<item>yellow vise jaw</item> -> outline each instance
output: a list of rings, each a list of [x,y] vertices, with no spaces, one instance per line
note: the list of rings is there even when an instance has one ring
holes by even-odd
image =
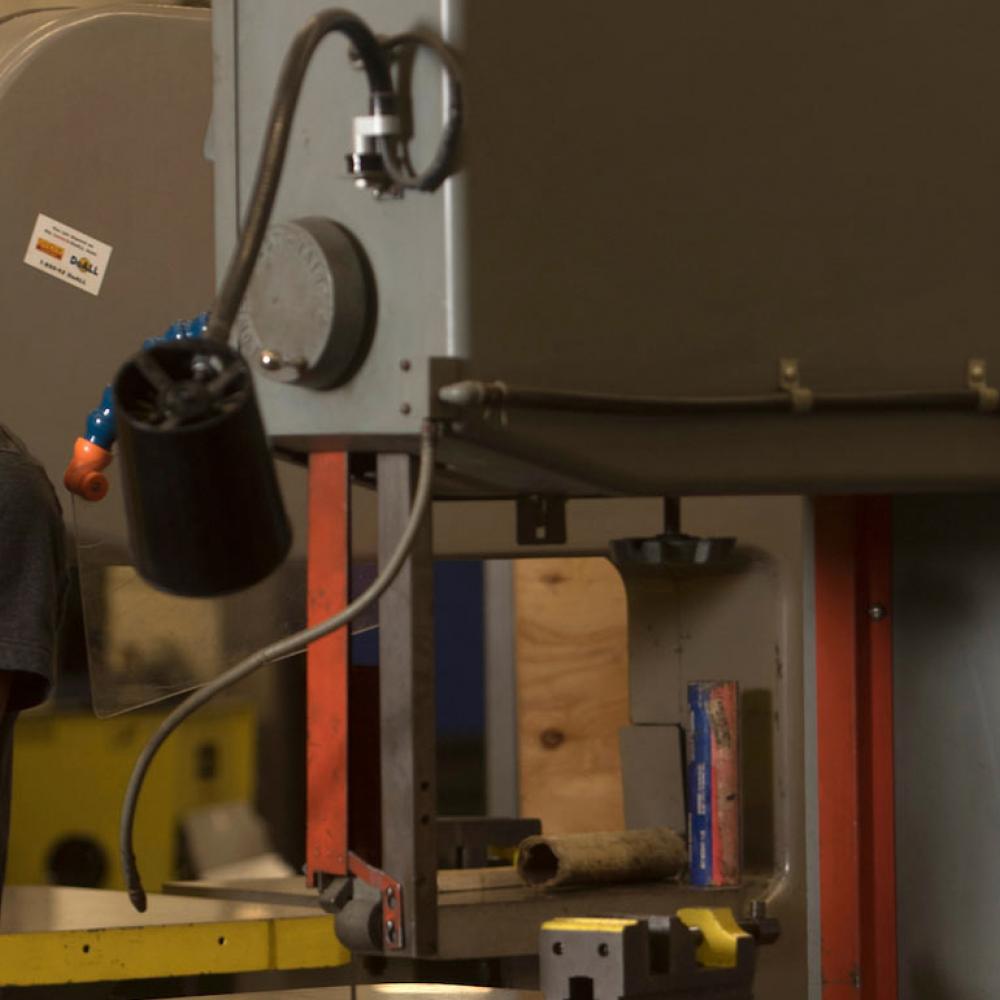
[[[741,938],[752,937],[738,925],[730,908],[682,908],[677,911],[676,916],[686,926],[701,932],[702,942],[696,951],[696,959],[704,968],[723,969],[736,968],[738,960],[738,943]]]

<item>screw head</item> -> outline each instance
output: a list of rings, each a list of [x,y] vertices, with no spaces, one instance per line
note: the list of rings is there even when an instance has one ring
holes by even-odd
[[[389,886],[386,890],[385,896],[387,905],[393,908],[395,905],[395,893],[393,887]]]
[[[887,617],[888,612],[885,606],[880,604],[875,604],[869,607],[868,612],[870,619],[874,621],[880,621]]]
[[[386,936],[390,942],[394,942],[396,938],[396,923],[391,919],[386,922],[385,926]]]
[[[290,369],[301,373],[308,367],[305,359],[301,357],[287,358],[275,350],[265,348],[259,353],[258,360],[261,367],[269,373],[275,373],[286,369]]]
[[[407,372],[411,370],[412,366],[412,362],[408,359],[402,359],[400,362],[400,367],[402,371]]]
[[[284,365],[283,359],[280,353],[269,349],[263,349],[259,356],[259,362],[261,367],[268,371],[278,371],[282,369]]]
[[[412,409],[411,405],[408,403],[403,403],[400,407],[400,413],[404,415],[408,415],[411,413]]]

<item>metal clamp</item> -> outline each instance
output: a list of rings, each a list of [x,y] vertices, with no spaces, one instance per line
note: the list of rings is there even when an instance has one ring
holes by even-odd
[[[790,395],[793,413],[808,413],[813,409],[814,399],[813,392],[802,385],[800,381],[799,364],[797,359],[785,358],[779,360],[779,386]]]
[[[978,411],[983,412],[993,412],[1000,408],[1000,391],[988,385],[987,378],[986,364],[985,359],[970,359],[967,365],[967,386],[978,395]]]
[[[382,155],[378,150],[378,139],[395,137],[401,135],[401,122],[397,115],[388,113],[376,107],[371,114],[355,117],[353,124],[353,151],[347,157],[348,172],[360,189],[368,188],[378,195],[382,195],[392,190],[392,182],[386,170]]]
[[[383,871],[369,864],[352,852],[348,853],[348,869],[351,874],[379,892],[381,903],[383,947],[387,950],[399,950],[404,947],[403,900],[403,892],[401,884]]]
[[[321,908],[334,915],[337,935],[342,944],[353,952],[366,953],[382,951],[398,951],[404,947],[405,937],[403,918],[403,892],[400,883],[379,869],[369,864],[352,852],[348,852],[348,874],[334,877],[324,886],[319,899]]]
[[[543,923],[539,942],[540,982],[546,1000],[562,1000],[566,997],[586,996],[596,1000],[644,1000],[675,997],[687,999],[724,997],[728,1000],[752,1000],[757,946],[777,937],[777,921],[768,936],[757,939],[737,922],[729,909],[692,908],[679,911],[675,917],[561,918]]]

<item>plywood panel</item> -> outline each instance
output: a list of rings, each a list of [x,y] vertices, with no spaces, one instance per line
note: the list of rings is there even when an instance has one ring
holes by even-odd
[[[619,729],[628,724],[627,621],[625,591],[615,568],[604,558],[518,560],[515,567],[516,645],[518,688],[520,787],[522,815],[541,818],[545,832],[621,829],[624,825],[618,737]]]

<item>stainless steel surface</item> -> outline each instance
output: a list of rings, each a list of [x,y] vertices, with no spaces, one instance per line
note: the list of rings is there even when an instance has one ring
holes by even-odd
[[[432,528],[428,517],[404,567],[379,602],[379,632],[382,826],[382,870],[401,884],[404,928],[403,954],[425,955],[437,952],[436,897],[437,850],[435,817],[436,803],[435,760],[436,747],[432,559]],[[413,496],[415,463],[407,454],[378,456],[379,560],[381,565],[391,555],[409,518]]]
[[[896,498],[893,511],[894,579],[891,615],[894,665],[897,903],[900,1000],[963,1000],[1000,994],[1000,956],[996,944],[998,859],[995,834],[1000,820],[1000,758],[996,724],[1000,713],[1000,674],[998,670],[1000,585],[1000,496],[989,496]]]

